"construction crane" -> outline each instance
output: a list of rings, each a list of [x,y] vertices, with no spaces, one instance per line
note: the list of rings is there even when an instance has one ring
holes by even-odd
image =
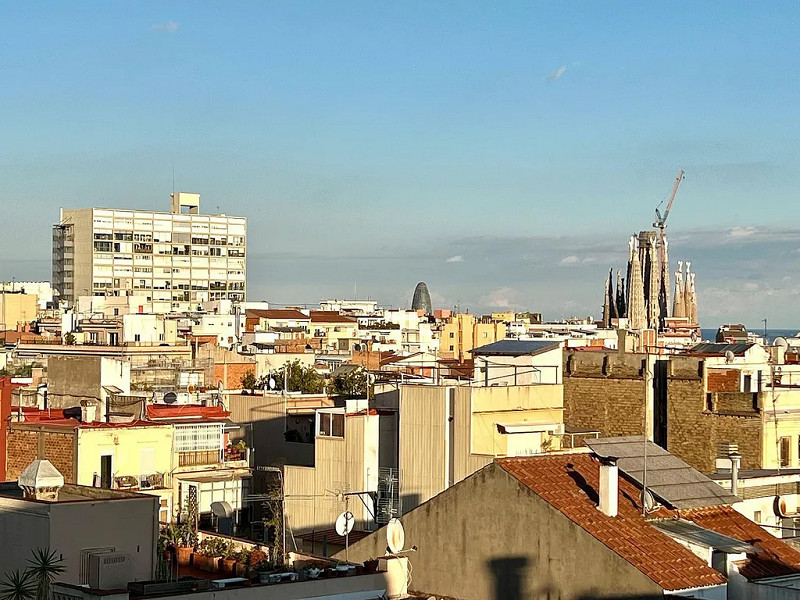
[[[665,227],[666,229],[666,221],[670,212],[680,184],[684,177],[685,171],[681,169],[676,178],[671,191],[664,214],[662,215],[659,209],[663,202],[663,201],[655,208],[656,220],[653,224],[653,226],[659,229],[663,238]]]
[[[652,226],[660,230],[659,241],[659,261],[660,265],[659,282],[661,289],[659,295],[659,305],[663,299],[663,304],[660,308],[661,317],[665,317],[670,315],[670,294],[671,290],[669,265],[668,264],[666,234],[665,235],[666,223],[680,184],[684,177],[684,170],[680,169],[672,188],[663,216],[659,209],[663,201],[655,208],[656,219]],[[660,317],[659,322],[661,328],[664,328],[664,319]]]

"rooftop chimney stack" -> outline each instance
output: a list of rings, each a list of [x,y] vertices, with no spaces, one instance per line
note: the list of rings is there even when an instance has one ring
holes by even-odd
[[[18,479],[18,485],[23,491],[24,498],[31,500],[57,501],[59,492],[64,484],[64,476],[47,460],[41,460],[37,459],[22,471]]]
[[[616,517],[618,513],[618,493],[619,481],[617,461],[615,457],[600,458],[599,485],[599,504],[598,508],[606,515],[612,517]]]
[[[738,452],[734,451],[729,456],[731,463],[731,493],[736,496],[738,495],[738,479],[741,456]]]
[[[93,400],[82,402],[81,407],[81,421],[85,423],[91,423],[96,421],[97,407]]]

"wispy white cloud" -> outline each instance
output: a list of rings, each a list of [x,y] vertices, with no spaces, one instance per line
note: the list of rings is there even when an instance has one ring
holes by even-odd
[[[580,260],[578,256],[574,255],[568,255],[561,259],[560,264],[564,266],[571,266],[579,264]]]
[[[560,79],[565,73],[567,69],[567,65],[563,65],[558,67],[554,72],[547,76],[547,81],[556,81]]]
[[[172,33],[176,32],[179,28],[179,23],[169,20],[163,23],[157,23],[151,26],[151,30],[163,31],[168,33]]]
[[[485,306],[491,308],[509,308],[515,306],[515,299],[516,293],[514,289],[510,287],[502,287],[494,290],[488,294],[480,298],[481,303]]]
[[[757,233],[757,228],[750,226],[746,227],[733,227],[729,232],[730,237],[738,238],[741,237],[748,237],[753,235]]]
[[[455,255],[450,257],[444,262],[449,263],[459,263],[464,262],[464,259],[462,255]]]

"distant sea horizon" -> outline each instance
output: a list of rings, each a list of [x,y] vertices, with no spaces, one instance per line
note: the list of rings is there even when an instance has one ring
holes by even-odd
[[[776,328],[767,328],[767,344],[771,345],[773,341],[777,337],[794,337],[800,333],[800,327],[794,329]],[[701,335],[703,340],[710,341],[715,341],[718,328],[701,328]],[[763,337],[764,335],[764,331],[763,327],[750,327],[746,325],[747,331],[756,335]]]

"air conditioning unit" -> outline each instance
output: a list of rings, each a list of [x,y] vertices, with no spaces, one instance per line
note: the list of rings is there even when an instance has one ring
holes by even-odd
[[[129,573],[132,566],[130,558],[128,554],[113,552],[114,553],[92,554],[89,558],[89,585],[91,589],[106,590],[126,590],[128,582],[131,578]]]

